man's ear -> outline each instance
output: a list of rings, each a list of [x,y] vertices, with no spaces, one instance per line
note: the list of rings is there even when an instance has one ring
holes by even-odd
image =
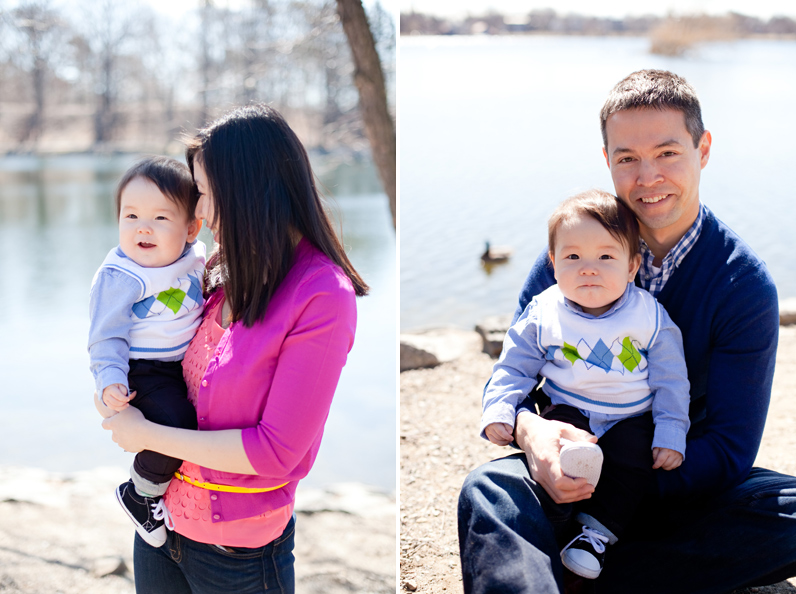
[[[700,152],[700,158],[701,168],[704,168],[707,164],[709,159],[712,142],[712,136],[709,131],[705,130],[699,143],[698,149]]]
[[[187,243],[193,243],[196,239],[201,229],[202,225],[202,220],[195,218],[188,223],[188,232]]]

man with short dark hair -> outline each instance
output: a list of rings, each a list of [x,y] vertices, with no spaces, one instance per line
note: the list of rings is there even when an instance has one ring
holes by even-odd
[[[776,288],[764,262],[699,200],[699,176],[709,159],[712,137],[703,127],[699,102],[691,85],[671,72],[648,70],[631,74],[614,87],[600,114],[605,156],[618,197],[635,212],[640,225],[642,264],[635,282],[656,296],[682,332],[691,390],[690,426],[684,464],[670,472],[657,471],[657,489],[649,493],[626,534],[611,550],[600,577],[589,584],[596,592],[662,594],[697,592],[728,592],[739,587],[774,583],[796,575],[796,478],[752,466],[762,438],[773,378],[779,322]],[[517,410],[514,438],[524,453],[492,461],[471,472],[463,486],[459,503],[459,534],[465,592],[550,593],[563,591],[564,575],[558,552],[572,530],[572,503],[589,497],[594,488],[584,480],[563,476],[558,462],[562,427],[535,414],[547,404],[544,392],[536,389]],[[556,282],[545,251],[533,267],[523,287],[515,320],[535,296]]]

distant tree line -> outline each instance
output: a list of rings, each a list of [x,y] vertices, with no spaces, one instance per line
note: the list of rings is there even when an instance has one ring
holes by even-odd
[[[168,150],[181,131],[192,132],[232,106],[265,100],[281,110],[309,146],[324,150],[359,150],[367,147],[354,77],[355,69],[335,0],[249,0],[239,9],[211,0],[196,0],[196,8],[176,22],[158,14],[140,0],[77,0],[56,5],[52,0],[24,0],[12,9],[4,9],[0,1],[0,151],[135,150]],[[368,19],[387,83],[388,97],[394,98],[395,62],[395,25],[390,15],[377,2],[369,12]]]
[[[524,34],[543,33],[589,35],[651,35],[662,27],[670,29],[682,26],[692,31],[703,30],[710,31],[709,39],[768,35],[796,37],[796,20],[783,16],[776,16],[766,20],[733,12],[721,16],[699,15],[687,15],[679,16],[671,14],[665,17],[652,16],[626,17],[621,19],[557,13],[554,9],[541,9],[518,15],[504,15],[493,11],[479,16],[469,16],[458,20],[442,18],[415,12],[400,14],[400,31],[401,35],[414,34],[436,35],[509,34]]]

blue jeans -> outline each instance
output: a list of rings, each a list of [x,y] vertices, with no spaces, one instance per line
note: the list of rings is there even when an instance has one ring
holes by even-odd
[[[646,499],[620,541],[607,549],[604,569],[599,578],[588,584],[592,592],[617,594],[628,593],[663,594],[726,593],[738,588],[774,584],[796,575],[796,478],[755,467],[743,484],[702,502],[677,502]],[[524,454],[517,454],[484,464],[467,476],[459,498],[459,537],[464,593],[549,594],[563,592],[563,570],[559,554],[568,537],[576,534],[571,504],[556,505],[542,488],[531,479]]]
[[[287,525],[282,535],[267,545],[257,548],[246,548],[234,547],[225,552],[215,546],[197,542],[173,532],[169,532],[167,541],[161,548],[155,548],[147,544],[136,534],[134,546],[134,569],[136,594],[229,594],[294,593],[295,585],[293,549],[294,545],[295,515]]]

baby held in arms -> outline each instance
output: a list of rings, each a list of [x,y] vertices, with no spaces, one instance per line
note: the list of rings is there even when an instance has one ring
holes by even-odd
[[[632,212],[618,199],[604,191],[590,190],[563,201],[548,220],[549,255],[557,284],[537,295],[507,332],[502,351],[484,395],[481,435],[499,446],[512,443],[516,406],[535,388],[538,376],[545,378],[541,388],[550,401],[541,412],[544,419],[568,424],[595,435],[594,441],[562,442],[560,452],[560,472],[569,477],[585,477],[595,488],[592,497],[575,504],[581,531],[561,552],[562,563],[573,573],[592,580],[602,571],[607,544],[617,543],[654,476],[655,469],[674,470],[684,461],[690,396],[681,333],[655,298],[633,283],[640,263],[638,222]]]
[[[202,223],[194,215],[198,197],[190,171],[186,165],[168,157],[151,157],[138,162],[123,176],[116,193],[120,243],[109,252],[93,280],[90,296],[89,354],[97,391],[109,417],[131,405],[139,409],[147,419],[162,425],[187,429],[197,429],[196,413],[188,398],[182,367],[182,359],[201,322],[203,309],[202,281],[205,267],[205,245],[196,240]],[[131,471],[131,479],[117,488],[117,499],[136,526],[137,533],[151,546],[161,547],[167,537],[161,498],[182,461],[146,449],[136,455]]]

